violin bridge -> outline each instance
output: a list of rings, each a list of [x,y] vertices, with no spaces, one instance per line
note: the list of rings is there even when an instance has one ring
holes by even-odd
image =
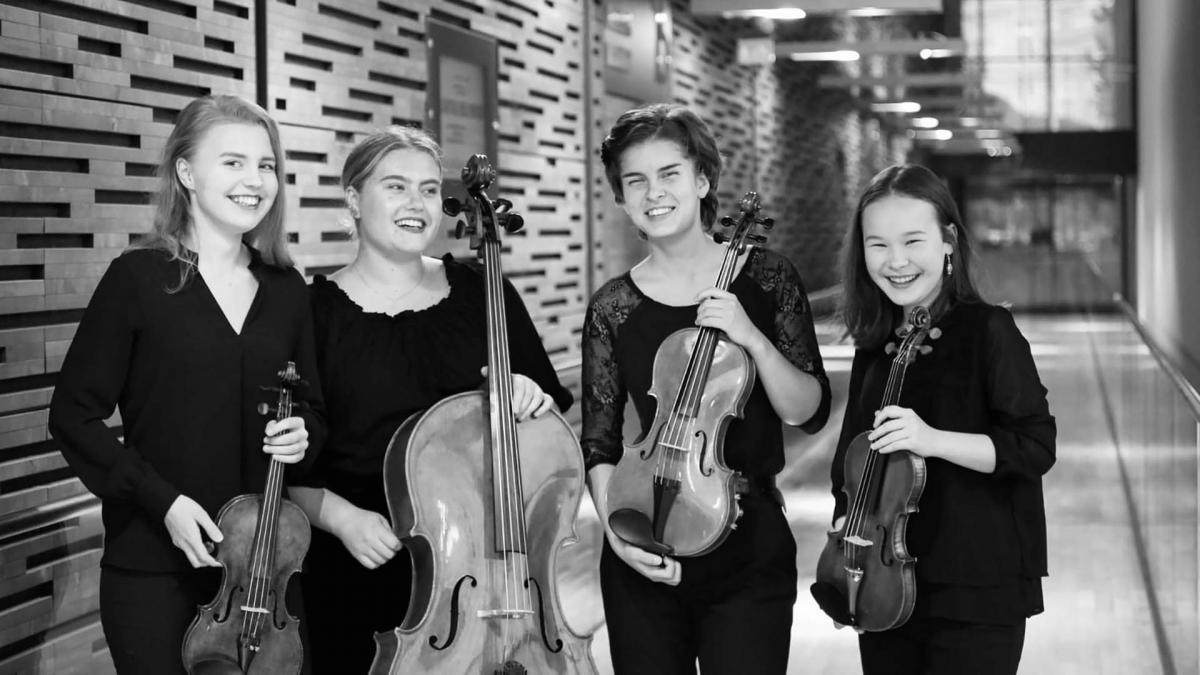
[[[856,535],[852,535],[844,538],[843,541],[850,544],[861,547],[869,547],[873,546],[873,542]],[[861,577],[861,571],[859,573]]]
[[[269,614],[271,611],[265,608],[249,606],[240,606],[240,609],[244,612],[258,613],[265,614]]]

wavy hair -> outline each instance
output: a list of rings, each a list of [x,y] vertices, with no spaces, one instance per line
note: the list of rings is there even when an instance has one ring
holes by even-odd
[[[685,155],[693,161],[696,171],[707,178],[709,185],[708,193],[701,201],[701,220],[706,231],[711,228],[716,219],[719,206],[717,192],[722,165],[722,160],[713,135],[707,124],[691,110],[681,105],[660,103],[642,106],[623,113],[616,121],[601,145],[601,158],[608,181],[618,204],[624,204],[620,162],[621,154],[631,146],[655,140],[668,140],[677,143]]]
[[[840,312],[848,334],[859,348],[875,348],[884,344],[903,319],[901,308],[893,303],[872,279],[866,266],[863,237],[863,212],[867,206],[885,197],[897,195],[924,201],[934,206],[943,240],[952,246],[950,257],[954,272],[949,278],[944,278],[938,296],[929,308],[935,321],[959,303],[980,302],[981,298],[971,276],[972,246],[958,208],[944,182],[928,168],[915,164],[891,165],[873,177],[859,200],[853,221],[845,236],[841,259],[843,288]]]

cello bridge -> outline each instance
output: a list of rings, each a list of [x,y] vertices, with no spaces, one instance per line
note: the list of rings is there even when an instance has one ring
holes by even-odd
[[[528,616],[534,616],[533,609],[494,609],[490,610],[478,610],[477,617],[483,619],[519,619]]]

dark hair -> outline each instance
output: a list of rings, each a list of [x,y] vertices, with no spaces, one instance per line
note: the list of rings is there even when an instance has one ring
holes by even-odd
[[[970,268],[972,256],[970,239],[962,222],[959,210],[946,185],[936,174],[919,164],[892,165],[873,177],[860,198],[851,227],[847,230],[842,250],[842,298],[841,315],[849,335],[860,348],[875,348],[884,344],[902,319],[902,309],[893,303],[871,278],[866,266],[863,245],[863,211],[872,203],[885,197],[896,195],[925,201],[933,206],[936,212],[943,240],[951,244],[952,276],[944,279],[938,296],[930,308],[931,314],[935,321],[957,304],[980,301],[980,296],[971,278]]]
[[[132,247],[162,250],[170,254],[172,260],[182,261],[180,283],[172,292],[182,289],[194,270],[193,258],[186,254],[183,242],[193,226],[190,214],[190,196],[178,173],[176,165],[179,159],[191,159],[205,134],[218,124],[233,123],[256,125],[265,128],[275,160],[275,174],[278,186],[274,202],[258,224],[243,236],[243,241],[259,250],[264,262],[289,269],[293,264],[288,252],[284,225],[285,183],[284,156],[276,123],[260,106],[236,96],[226,95],[206,95],[190,102],[180,113],[163,149],[157,172],[159,185],[156,197],[156,209],[152,231],[146,239]]]
[[[601,159],[616,202],[623,205],[624,201],[620,162],[622,153],[632,146],[654,140],[667,140],[676,142],[684,154],[692,160],[696,171],[705,176],[709,184],[709,191],[701,201],[701,217],[704,228],[708,231],[716,220],[718,208],[717,192],[722,163],[715,139],[707,124],[689,109],[680,105],[659,103],[646,105],[626,111],[616,121],[601,145]]]

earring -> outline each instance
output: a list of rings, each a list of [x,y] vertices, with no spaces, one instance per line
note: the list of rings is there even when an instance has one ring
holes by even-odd
[[[954,268],[951,259],[950,254],[946,254],[945,259],[945,277],[952,277]]]

